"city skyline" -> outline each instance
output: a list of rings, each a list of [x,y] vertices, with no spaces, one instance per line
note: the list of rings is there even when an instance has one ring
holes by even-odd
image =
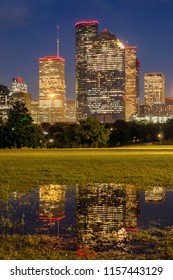
[[[60,29],[60,55],[66,60],[66,76],[67,98],[75,98],[75,23],[79,21],[88,20],[98,20],[99,24],[99,32],[105,28],[109,30],[119,38],[122,42],[137,46],[137,55],[141,64],[141,73],[140,77],[141,83],[141,96],[143,96],[143,77],[144,73],[161,72],[165,75],[166,91],[166,96],[173,96],[173,68],[172,70],[173,58],[171,57],[173,41],[170,35],[173,28],[173,22],[171,12],[173,5],[170,0],[145,0],[141,1],[131,0],[119,1],[89,0],[84,4],[77,0],[72,2],[68,1],[44,0],[40,3],[36,3],[31,0],[17,1],[7,0],[1,2],[1,10],[0,25],[1,35],[0,39],[1,47],[0,57],[1,61],[0,74],[0,84],[11,86],[12,77],[17,76],[21,76],[28,85],[28,92],[32,94],[33,99],[38,98],[38,77],[39,59],[40,57],[56,55],[57,25]]]

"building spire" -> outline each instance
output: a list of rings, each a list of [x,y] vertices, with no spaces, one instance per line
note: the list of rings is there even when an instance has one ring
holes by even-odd
[[[59,26],[57,26],[57,56],[59,56],[59,44],[60,46],[59,37]]]

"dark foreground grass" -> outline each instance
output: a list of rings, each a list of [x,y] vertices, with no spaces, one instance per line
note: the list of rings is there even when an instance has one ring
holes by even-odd
[[[98,252],[94,251],[90,246],[86,246],[75,251],[69,251],[63,249],[62,242],[59,238],[55,237],[49,237],[44,235],[38,236],[32,236],[28,235],[26,236],[12,235],[14,236],[6,235],[0,235],[0,242],[1,243],[0,250],[0,259],[13,260],[31,259],[34,260],[40,259],[53,260],[87,260],[91,259],[100,260],[130,260],[136,259],[151,260],[149,259],[157,260],[162,259],[169,260],[173,260],[173,228],[163,230],[153,229],[147,231],[141,230],[135,234],[133,233],[129,236],[129,240],[126,240],[127,242],[126,246],[122,248],[119,248],[103,252]]]

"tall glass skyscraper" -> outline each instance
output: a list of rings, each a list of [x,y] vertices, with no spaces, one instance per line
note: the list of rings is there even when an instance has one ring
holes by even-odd
[[[87,94],[88,94],[87,83],[86,84],[87,78],[87,54],[92,46],[93,38],[95,38],[98,33],[98,22],[96,21],[84,21],[76,23],[76,99],[77,115],[77,119],[86,119],[88,115]]]
[[[98,22],[94,21],[89,22],[76,23],[76,88],[77,110],[77,120],[84,119],[89,116],[96,118],[102,122],[106,122],[110,123],[115,121],[117,119],[124,119],[124,106],[125,84],[125,50],[124,46],[117,37],[107,30],[103,30],[99,35],[97,31],[98,27]]]

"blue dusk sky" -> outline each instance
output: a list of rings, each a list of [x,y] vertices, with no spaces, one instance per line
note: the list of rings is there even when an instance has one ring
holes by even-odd
[[[21,76],[28,85],[28,90],[32,95],[33,100],[38,98],[38,61],[39,57],[56,55],[56,46],[57,26],[59,26],[60,48],[60,56],[64,58],[66,62],[66,76],[67,98],[75,98],[75,23],[79,21],[92,20],[99,20],[99,31],[105,28],[112,32],[124,43],[127,41],[129,46],[137,46],[137,55],[141,65],[141,96],[143,96],[143,74],[151,72],[161,72],[165,75],[166,85],[166,96],[173,96],[173,0],[167,0],[73,0],[0,0],[0,83],[11,88],[12,77]]]

